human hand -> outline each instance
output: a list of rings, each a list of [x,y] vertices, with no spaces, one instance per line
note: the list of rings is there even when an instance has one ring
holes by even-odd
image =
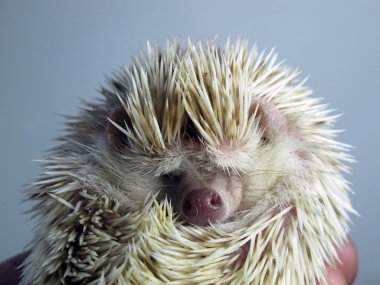
[[[339,258],[342,263],[337,263],[336,269],[331,267],[327,268],[327,277],[326,277],[328,285],[348,285],[352,284],[355,279],[357,273],[358,267],[358,263],[356,249],[351,240],[348,239],[342,249],[337,250]]]
[[[21,273],[21,269],[19,267],[28,255],[29,255],[30,251],[26,251],[8,259],[0,263],[0,285],[17,285],[19,282],[20,277]]]

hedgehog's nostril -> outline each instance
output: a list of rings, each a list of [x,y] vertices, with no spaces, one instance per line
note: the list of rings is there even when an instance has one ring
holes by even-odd
[[[215,208],[220,208],[222,205],[221,198],[218,194],[214,192],[214,193],[211,194],[210,203],[211,206]]]
[[[189,199],[185,199],[183,203],[183,212],[186,213],[190,212],[193,206],[192,205],[192,204]]]
[[[182,205],[182,209],[183,213],[187,218],[188,222],[198,225],[203,225],[223,219],[225,215],[225,208],[222,199],[220,195],[214,191],[209,189],[197,189],[189,192],[183,201]]]

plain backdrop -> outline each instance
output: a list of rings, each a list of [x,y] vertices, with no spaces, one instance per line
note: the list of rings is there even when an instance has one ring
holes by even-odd
[[[355,146],[352,152],[359,163],[352,165],[352,175],[347,176],[355,193],[351,198],[361,217],[352,216],[353,223],[350,235],[358,247],[360,270],[356,284],[380,284],[379,256],[380,172],[379,152],[380,96],[380,1],[251,1],[83,1],[19,1],[1,0],[0,5],[0,179],[1,183],[0,206],[0,260],[22,251],[32,237],[33,221],[28,221],[29,215],[21,214],[31,207],[31,203],[21,203],[23,186],[39,173],[40,167],[31,160],[41,157],[43,151],[55,145],[51,138],[60,134],[62,120],[57,114],[76,114],[81,98],[91,100],[99,96],[96,90],[109,74],[130,61],[130,56],[137,53],[148,42],[165,42],[167,38],[202,40],[217,38],[217,42],[223,42],[229,35],[233,39],[239,36],[249,39],[251,46],[255,42],[261,49],[275,47],[281,59],[285,59],[287,64],[300,68],[304,77],[311,75],[308,83],[315,91],[314,96],[323,97],[330,107],[343,114],[335,128],[347,130],[340,135],[340,140]]]

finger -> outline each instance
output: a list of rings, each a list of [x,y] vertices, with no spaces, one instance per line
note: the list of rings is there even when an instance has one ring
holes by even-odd
[[[326,284],[329,285],[348,285],[348,284],[343,274],[343,273],[338,270],[331,267],[329,267],[327,268],[326,277]],[[317,281],[317,285],[321,285],[324,284],[318,281]]]
[[[356,249],[351,240],[349,238],[342,249],[337,249],[337,252],[341,262],[337,264],[337,269],[342,272],[343,275],[349,284],[350,284],[354,281],[357,274],[358,267],[357,254]]]
[[[358,264],[357,259],[357,253],[355,247],[349,238],[344,244],[341,249],[337,248],[337,252],[340,262],[337,262],[335,267],[328,267],[326,276],[327,284],[330,285],[338,285],[345,284],[343,285],[351,284],[355,279],[357,273],[357,269]],[[321,283],[316,283],[319,285]]]
[[[347,281],[345,277],[341,271],[329,267],[327,270],[327,277],[326,275],[327,283],[329,285],[348,285]]]
[[[27,251],[19,254],[11,258],[0,263],[0,281],[2,282],[6,282],[3,284],[10,284],[8,285],[18,284],[20,275],[20,269],[18,268],[29,254],[30,252],[31,251]]]

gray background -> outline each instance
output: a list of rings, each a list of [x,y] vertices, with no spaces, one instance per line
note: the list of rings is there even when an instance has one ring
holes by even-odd
[[[134,2],[114,1],[1,1],[0,5],[0,175],[1,187],[0,210],[0,260],[21,251],[31,239],[33,223],[22,212],[30,208],[30,203],[20,204],[23,195],[19,189],[41,170],[32,160],[40,157],[43,151],[55,145],[50,139],[59,133],[61,118],[55,114],[76,114],[79,98],[89,99],[98,96],[96,90],[104,81],[104,74],[109,74],[123,64],[129,62],[130,56],[145,47],[146,40],[164,42],[168,36],[186,40],[188,36],[195,40],[211,39],[218,34],[218,41],[223,42],[229,34],[233,39],[240,35],[248,38],[252,45],[255,41],[261,49],[276,46],[281,59],[303,70],[303,76],[311,75],[308,84],[316,90],[315,96],[323,96],[332,108],[345,115],[338,120],[337,128],[346,129],[340,136],[341,140],[356,147],[352,153],[360,163],[353,165],[353,175],[349,176],[356,194],[352,196],[354,206],[360,213],[362,217],[354,217],[351,235],[358,248],[360,260],[360,272],[356,284],[380,284],[379,258],[380,252],[378,241],[380,237],[379,224],[380,179],[379,170],[380,76],[380,1],[273,1],[138,1]]]

